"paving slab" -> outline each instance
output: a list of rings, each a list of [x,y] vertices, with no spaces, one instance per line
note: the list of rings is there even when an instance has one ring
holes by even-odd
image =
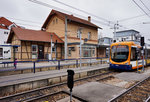
[[[127,81],[139,81],[149,76],[141,73],[131,72],[122,72],[122,73],[114,75],[114,77]]]
[[[90,102],[106,102],[108,101],[119,94],[125,91],[126,89],[110,85],[97,82],[90,82],[85,84],[84,84],[73,88],[73,95],[77,95],[76,96],[81,98]]]
[[[149,69],[145,69],[143,74],[148,75],[150,76],[150,67]]]

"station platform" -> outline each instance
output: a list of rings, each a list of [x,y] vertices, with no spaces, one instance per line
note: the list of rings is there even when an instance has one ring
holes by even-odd
[[[103,70],[107,70],[109,66],[108,64],[103,64],[94,66],[89,66],[78,68],[71,68],[65,69],[55,70],[40,72],[33,73],[21,74],[5,76],[1,76],[0,79],[0,93],[3,95],[9,93],[18,92],[27,90],[37,88],[44,86],[55,84],[62,82],[68,81],[67,80],[67,70],[70,69],[74,70],[75,72],[74,78],[76,79],[84,77],[98,73]]]
[[[110,102],[108,101],[115,97],[127,90],[130,86],[131,85],[136,84],[133,82],[137,82],[142,80],[150,76],[150,68],[146,70],[142,73],[137,73],[136,71],[134,72],[123,72],[112,76],[115,77],[109,80],[110,81],[95,82],[91,82],[77,86],[73,88],[73,95],[74,95],[83,99],[89,102]]]

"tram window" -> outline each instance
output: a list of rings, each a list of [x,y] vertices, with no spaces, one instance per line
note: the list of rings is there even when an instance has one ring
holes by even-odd
[[[147,49],[147,58],[150,58],[150,49]]]
[[[136,48],[131,48],[131,61],[133,61],[137,60],[136,57]]]
[[[141,49],[139,49],[139,52],[137,56],[136,55],[136,50],[138,49],[134,48],[131,48],[131,61],[134,61],[138,59],[139,61],[141,58]]]
[[[129,51],[129,47],[125,45],[119,45],[117,46],[112,46],[111,51],[111,59],[116,62],[122,62],[127,60],[128,58]]]

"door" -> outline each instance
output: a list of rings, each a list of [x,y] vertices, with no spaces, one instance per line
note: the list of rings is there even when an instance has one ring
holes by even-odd
[[[0,57],[3,57],[3,48],[0,48]]]
[[[43,45],[39,45],[38,48],[38,59],[44,59],[44,46]]]

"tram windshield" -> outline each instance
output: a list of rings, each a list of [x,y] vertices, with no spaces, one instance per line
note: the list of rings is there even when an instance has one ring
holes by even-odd
[[[116,62],[122,62],[127,60],[128,59],[129,51],[129,47],[126,45],[118,45],[116,46],[112,46],[111,51],[111,59]]]

